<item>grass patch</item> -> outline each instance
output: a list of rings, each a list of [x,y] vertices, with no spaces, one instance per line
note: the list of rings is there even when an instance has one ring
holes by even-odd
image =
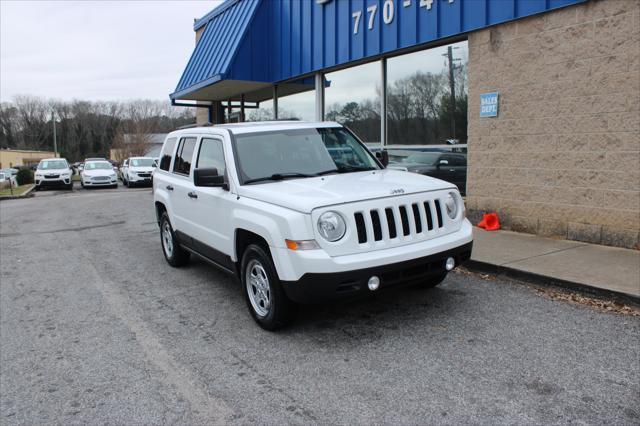
[[[81,176],[79,175],[72,175],[72,181],[79,181],[81,180]]]
[[[0,190],[0,197],[13,196],[21,195],[31,188],[34,184],[25,184],[27,185],[22,185],[15,188],[13,188],[13,193],[12,195],[11,189],[7,188],[2,190]]]

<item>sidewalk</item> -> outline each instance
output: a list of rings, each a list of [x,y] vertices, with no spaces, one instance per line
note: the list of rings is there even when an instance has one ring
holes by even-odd
[[[616,248],[573,241],[549,239],[534,235],[503,231],[488,232],[474,227],[474,244],[472,257],[468,265],[471,269],[479,269],[494,273],[500,273],[541,283],[548,283],[599,294],[618,296],[640,303],[640,251]]]

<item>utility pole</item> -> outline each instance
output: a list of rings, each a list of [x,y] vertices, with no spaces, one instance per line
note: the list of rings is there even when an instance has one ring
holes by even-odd
[[[452,139],[456,139],[455,130],[455,89],[454,72],[453,47],[448,45],[447,53],[449,69],[450,96],[450,111],[451,131],[451,135]]]
[[[54,157],[58,158],[57,147],[57,143],[56,126],[55,115],[55,111],[52,111],[52,116],[51,114],[52,119],[53,129],[53,135],[54,153]]]

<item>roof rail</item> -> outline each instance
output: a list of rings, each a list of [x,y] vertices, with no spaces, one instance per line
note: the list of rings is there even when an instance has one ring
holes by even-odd
[[[209,122],[205,122],[207,123],[198,124],[196,123],[182,126],[178,127],[178,130],[186,129],[190,128],[201,127],[208,127],[213,126],[213,124]]]

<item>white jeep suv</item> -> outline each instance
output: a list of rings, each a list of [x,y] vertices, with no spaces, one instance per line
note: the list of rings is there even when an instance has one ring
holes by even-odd
[[[183,266],[193,253],[239,278],[251,315],[263,328],[272,330],[284,325],[291,319],[296,303],[311,303],[369,293],[400,283],[418,283],[425,287],[432,287],[440,283],[451,269],[470,258],[472,246],[472,226],[466,218],[462,198],[453,184],[422,175],[387,169],[348,129],[331,122],[261,122],[181,129],[168,135],[163,146],[159,166],[154,173],[153,194],[164,256],[171,266]]]

